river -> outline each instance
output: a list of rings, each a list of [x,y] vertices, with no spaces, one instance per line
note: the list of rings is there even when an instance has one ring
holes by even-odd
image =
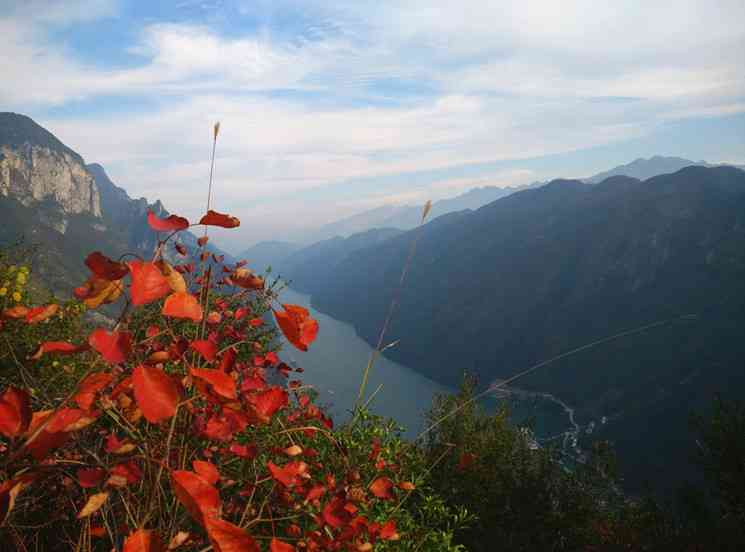
[[[353,326],[318,311],[311,306],[309,296],[286,287],[279,296],[282,302],[304,306],[310,310],[312,315],[319,323],[318,336],[307,352],[302,352],[287,344],[283,348],[281,356],[287,363],[305,369],[301,378],[305,384],[311,385],[319,392],[319,404],[327,405],[332,416],[337,423],[346,419],[354,405],[365,368],[373,348],[358,336]],[[431,405],[433,396],[438,393],[453,393],[454,389],[444,386],[407,367],[390,360],[383,355],[379,355],[370,373],[366,391],[367,397],[380,387],[370,406],[373,412],[395,420],[404,428],[406,437],[414,438],[424,427],[424,415]],[[530,417],[535,418],[535,429],[538,436],[556,433],[557,429],[566,426],[566,417],[562,411],[550,403],[520,400],[511,400],[510,407],[515,421],[522,421]],[[496,409],[497,401],[492,399],[482,403],[490,412]]]

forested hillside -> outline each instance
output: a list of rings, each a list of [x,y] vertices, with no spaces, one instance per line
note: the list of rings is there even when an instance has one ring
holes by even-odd
[[[401,340],[390,356],[440,381],[456,384],[465,370],[478,376],[482,385],[507,378],[535,364],[609,336],[650,325],[650,328],[559,360],[521,379],[515,386],[553,394],[575,409],[583,429],[593,422],[597,433],[617,440],[635,485],[652,478],[658,485],[672,477],[685,458],[669,463],[687,437],[687,412],[710,399],[713,391],[734,392],[744,381],[745,346],[741,338],[745,312],[745,172],[729,167],[711,168],[691,167],[644,181],[616,176],[596,185],[561,180],[493,202],[476,211],[441,217],[423,227],[415,259],[387,337]],[[318,308],[353,323],[363,337],[374,344],[416,230],[349,255],[312,299]],[[660,431],[673,443],[648,454],[659,442]]]

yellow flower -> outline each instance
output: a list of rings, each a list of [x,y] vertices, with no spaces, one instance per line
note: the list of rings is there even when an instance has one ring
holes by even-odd
[[[16,281],[20,284],[25,284],[27,281],[26,275],[22,272],[19,272],[16,278]]]
[[[27,266],[23,265],[19,268],[19,271],[23,273],[28,274],[29,270],[29,269]]]
[[[7,295],[7,291],[8,291],[6,287],[2,287],[1,289],[0,287],[0,297],[4,297]]]
[[[22,296],[20,292],[17,291],[12,294],[13,301],[20,302],[22,298]]]

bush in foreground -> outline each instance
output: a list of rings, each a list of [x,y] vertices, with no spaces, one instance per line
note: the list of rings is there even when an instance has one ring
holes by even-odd
[[[3,304],[0,379],[0,539],[20,549],[154,551],[167,549],[288,552],[294,550],[460,550],[452,541],[453,530],[467,521],[463,512],[444,503],[428,489],[426,456],[402,439],[390,424],[359,410],[348,426],[336,429],[324,411],[314,404],[314,393],[298,379],[298,372],[281,361],[275,349],[277,330],[267,319],[271,314],[288,341],[302,351],[311,346],[319,327],[303,307],[279,303],[277,288],[240,264],[228,266],[204,249],[205,237],[194,252],[175,242],[189,222],[175,215],[161,220],[151,213],[147,222],[164,236],[152,259],[113,260],[96,251],[85,259],[91,277],[74,291],[78,301],[63,304],[53,301],[35,306],[12,297]],[[122,306],[113,327],[86,327],[82,313],[109,304]],[[231,228],[239,224],[236,218],[209,210],[199,224]],[[166,262],[167,251],[180,262]]]

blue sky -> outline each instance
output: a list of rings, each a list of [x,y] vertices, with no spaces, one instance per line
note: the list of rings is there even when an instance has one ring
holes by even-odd
[[[276,0],[220,0],[156,2],[117,0],[0,0],[0,44],[4,59],[0,108],[29,114],[89,160],[102,163],[113,179],[133,196],[161,199],[170,210],[197,219],[204,205],[212,122],[221,120],[214,206],[242,218],[241,230],[217,237],[232,250],[262,239],[284,239],[308,228],[386,203],[415,203],[452,196],[475,186],[520,184],[557,177],[586,176],[639,157],[657,154],[745,164],[745,2],[735,0],[625,1],[491,1],[387,0],[343,2]]]

